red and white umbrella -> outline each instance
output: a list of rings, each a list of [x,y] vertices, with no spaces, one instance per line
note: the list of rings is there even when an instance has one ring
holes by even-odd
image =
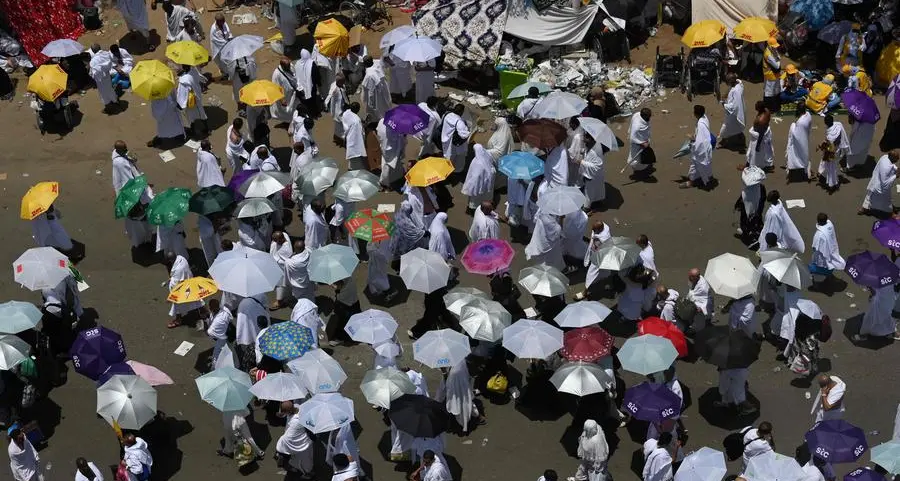
[[[13,262],[14,278],[15,282],[33,291],[55,287],[68,276],[71,275],[68,258],[53,247],[39,247],[26,250],[20,257]]]

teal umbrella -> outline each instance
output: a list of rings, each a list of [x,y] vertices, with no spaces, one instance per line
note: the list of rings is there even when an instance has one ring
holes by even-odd
[[[222,186],[214,185],[202,188],[191,196],[189,200],[189,211],[206,216],[217,213],[226,212],[233,206],[235,201],[232,190]]]
[[[195,381],[202,399],[222,412],[243,410],[254,396],[249,390],[252,384],[250,376],[244,372],[232,367],[221,367],[209,373],[199,377]]]
[[[883,468],[893,475],[900,475],[900,441],[895,440],[878,445],[871,449],[871,461]]]
[[[678,353],[671,341],[663,337],[649,334],[627,339],[617,355],[624,369],[642,375],[646,375],[667,370],[677,358]]]
[[[34,328],[40,321],[42,317],[42,313],[32,303],[17,301],[8,301],[0,305],[0,334],[16,334]]]
[[[289,321],[274,325],[267,329],[258,339],[258,346],[261,353],[280,361],[288,360],[297,358],[316,347],[317,343],[313,333],[309,328],[295,322]]]
[[[344,245],[334,244],[329,244],[325,246],[312,251],[309,262],[308,271],[310,279],[315,282],[326,284],[333,284],[337,281],[351,277],[359,261],[356,255],[350,247]]]

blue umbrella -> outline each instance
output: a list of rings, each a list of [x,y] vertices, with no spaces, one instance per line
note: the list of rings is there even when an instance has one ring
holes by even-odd
[[[671,419],[678,416],[681,412],[681,399],[664,384],[644,382],[626,390],[623,405],[624,409],[636,419],[657,423],[665,419]]]
[[[845,481],[886,481],[886,478],[881,474],[868,467],[859,468],[845,475],[843,479]]]
[[[816,423],[805,435],[806,442],[811,454],[829,463],[853,462],[859,459],[868,448],[864,433],[862,429],[842,420],[827,420]]]
[[[851,116],[860,123],[875,124],[880,120],[880,113],[874,100],[865,93],[855,89],[845,91],[841,96],[841,101]]]
[[[531,153],[520,151],[515,151],[501,157],[499,164],[499,170],[508,177],[512,179],[526,180],[530,180],[544,173],[544,162],[538,157]]]
[[[0,304],[0,333],[9,334],[17,334],[23,331],[34,328],[41,321],[42,315],[41,311],[33,304],[29,302],[13,301],[9,301],[4,303]]]
[[[527,96],[529,90],[533,87],[537,88],[540,94],[545,94],[550,92],[553,90],[551,86],[545,83],[539,82],[527,82],[517,86],[507,95],[507,99],[523,98]]]
[[[861,253],[852,255],[847,258],[845,270],[856,283],[865,286],[873,288],[878,288],[895,284],[900,281],[900,268],[893,263],[884,254],[876,254],[869,251],[865,251]]]
[[[880,466],[890,473],[894,475],[900,474],[900,441],[893,440],[874,447],[871,451],[871,462]]]
[[[110,329],[99,326],[79,333],[71,348],[70,353],[75,370],[81,374],[93,380],[97,380],[112,364],[124,362],[126,358],[126,352],[121,335]]]
[[[259,338],[258,344],[261,353],[280,361],[298,358],[316,346],[316,339],[310,329],[295,322],[282,322],[267,329]]]
[[[825,0],[795,0],[790,6],[789,11],[800,14],[806,20],[808,29],[814,31],[820,29],[830,22],[834,16],[834,9],[831,1]]]

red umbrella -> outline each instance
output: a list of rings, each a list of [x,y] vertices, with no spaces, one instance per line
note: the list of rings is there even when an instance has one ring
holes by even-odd
[[[686,339],[684,333],[672,322],[667,321],[657,317],[648,317],[638,323],[638,335],[650,334],[662,337],[670,340],[678,353],[679,357],[685,357],[688,353],[688,348]]]
[[[603,329],[597,326],[589,326],[571,330],[564,334],[563,345],[561,352],[562,356],[571,361],[578,361],[591,362],[603,357],[611,354],[611,349],[614,343],[613,337]]]
[[[528,119],[517,128],[520,140],[528,145],[542,150],[548,152],[557,146],[563,143],[567,138],[567,132],[565,128],[558,123],[548,119]]]

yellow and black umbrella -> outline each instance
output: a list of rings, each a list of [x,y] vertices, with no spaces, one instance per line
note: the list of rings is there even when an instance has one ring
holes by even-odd
[[[174,74],[168,66],[157,60],[144,60],[137,63],[132,70],[130,74],[130,80],[132,89],[134,93],[147,100],[159,100],[167,97],[176,86],[176,82]]]
[[[682,39],[682,43],[690,48],[701,48],[711,46],[723,38],[726,32],[726,28],[724,24],[717,20],[703,20],[693,24],[684,32]]]
[[[58,64],[43,64],[28,78],[27,90],[36,94],[42,99],[49,102],[55,101],[61,95],[65,92],[67,84],[67,74]]]
[[[165,53],[167,58],[180,65],[197,66],[209,62],[210,58],[209,52],[201,45],[196,42],[188,40],[183,40],[168,45]]]
[[[350,45],[349,32],[337,19],[330,18],[317,23],[314,33],[314,37],[320,53],[329,57],[340,57],[347,54]]]

